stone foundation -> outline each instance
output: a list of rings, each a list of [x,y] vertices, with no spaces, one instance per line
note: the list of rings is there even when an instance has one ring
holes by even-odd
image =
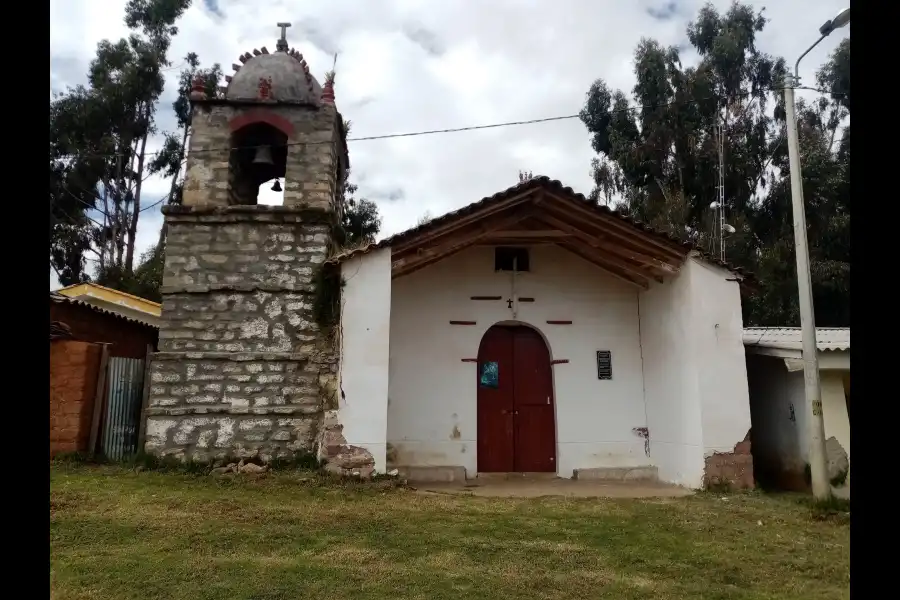
[[[323,390],[335,376],[333,366],[327,357],[285,353],[262,353],[160,352],[155,355],[151,370],[151,400],[149,405],[145,451],[197,460],[230,456],[247,458],[256,457],[265,462],[274,457],[288,457],[300,452],[315,452],[317,434],[321,426],[324,400]]]

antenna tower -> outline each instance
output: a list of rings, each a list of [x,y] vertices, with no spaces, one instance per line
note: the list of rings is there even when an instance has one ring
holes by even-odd
[[[725,202],[724,163],[724,142],[725,136],[724,119],[716,128],[716,138],[718,158],[718,183],[716,207],[715,215],[716,221],[714,229],[714,238],[718,239],[720,260],[725,261]]]

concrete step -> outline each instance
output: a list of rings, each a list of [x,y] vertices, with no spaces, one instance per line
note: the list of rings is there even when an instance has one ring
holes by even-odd
[[[394,468],[398,470],[399,476],[411,482],[432,483],[465,483],[466,479],[466,472],[464,467],[460,466],[389,466],[388,470]]]
[[[656,466],[641,466],[637,467],[602,467],[575,469],[572,478],[576,480],[589,481],[659,481],[658,470]]]
[[[501,473],[478,473],[474,479],[481,481],[515,481],[519,480],[530,481],[544,481],[557,479],[558,475],[554,472],[503,472]]]

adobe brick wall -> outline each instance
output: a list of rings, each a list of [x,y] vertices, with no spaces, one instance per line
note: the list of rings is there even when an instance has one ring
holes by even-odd
[[[50,320],[63,322],[69,326],[75,339],[79,341],[110,344],[110,357],[119,357],[144,359],[147,352],[146,348],[148,344],[156,348],[158,341],[158,330],[150,326],[146,326],[114,316],[95,311],[88,307],[50,301]]]
[[[709,488],[717,486],[725,486],[734,490],[754,489],[755,483],[753,466],[753,457],[751,453],[751,431],[748,432],[744,440],[736,444],[733,452],[717,452],[705,458],[704,488]]]
[[[86,451],[89,441],[93,405],[96,388],[101,352],[101,345],[78,341],[67,340],[50,342],[50,458],[59,453]]]

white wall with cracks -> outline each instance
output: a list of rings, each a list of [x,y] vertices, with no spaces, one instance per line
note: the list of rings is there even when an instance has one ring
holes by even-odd
[[[375,459],[375,471],[383,473],[386,468],[386,448],[389,386],[390,328],[392,306],[391,265],[390,248],[361,255],[342,264],[341,275],[344,283],[341,295],[341,315],[339,379],[340,390],[338,411],[335,417],[343,427],[343,434],[347,444],[362,447],[369,451]]]
[[[702,487],[706,458],[715,453],[729,453],[746,437],[750,423],[738,285],[731,274],[690,257],[677,275],[644,291],[613,278],[601,270],[556,246],[532,247],[530,272],[518,274],[515,293],[535,302],[519,303],[515,316],[506,300],[512,293],[510,273],[495,272],[492,247],[471,248],[410,275],[391,280],[390,248],[360,255],[343,264],[342,353],[340,377],[342,392],[339,415],[348,442],[371,450],[380,471],[387,467],[464,467],[468,477],[478,474],[476,357],[483,334],[496,323],[519,323],[538,329],[548,346],[553,364],[557,475],[570,478],[579,469],[657,467],[662,480],[695,488]],[[595,355],[598,349],[612,352],[613,378],[599,380]],[[498,297],[502,300],[472,301],[472,296]]]

